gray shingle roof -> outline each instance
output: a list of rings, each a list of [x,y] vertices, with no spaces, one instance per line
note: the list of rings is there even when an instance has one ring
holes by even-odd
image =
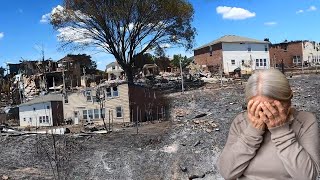
[[[258,40],[250,38],[244,37],[233,35],[224,35],[226,36],[222,36],[222,37],[211,42],[199,47],[193,50],[196,50],[212,45],[220,43],[241,43],[239,42],[246,43],[256,43],[269,44],[269,42],[261,40]]]
[[[63,98],[61,94],[47,94],[49,95],[40,96],[36,97],[33,99],[27,102],[20,105],[18,106],[22,106],[36,104],[45,102],[58,101],[63,101]]]

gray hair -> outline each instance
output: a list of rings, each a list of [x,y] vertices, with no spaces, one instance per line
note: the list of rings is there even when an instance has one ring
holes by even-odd
[[[254,73],[248,80],[245,90],[246,101],[248,102],[252,97],[260,95],[260,96],[264,96],[277,100],[286,102],[290,102],[292,97],[293,97],[292,91],[290,87],[290,85],[287,79],[283,73],[276,69],[269,69],[265,70],[259,70]]]

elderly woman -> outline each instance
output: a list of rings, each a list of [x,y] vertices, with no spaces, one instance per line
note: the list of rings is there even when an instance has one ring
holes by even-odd
[[[247,111],[238,115],[234,120],[231,126],[226,144],[218,160],[218,168],[222,176],[228,180],[236,179],[245,180],[266,180],[270,179],[277,180],[286,180],[290,179],[301,180],[311,180],[316,179],[318,174],[320,165],[319,154],[319,140],[318,125],[315,116],[309,112],[297,111],[291,108],[291,99],[293,95],[288,81],[284,75],[278,70],[261,70],[253,74],[249,79],[246,88]]]

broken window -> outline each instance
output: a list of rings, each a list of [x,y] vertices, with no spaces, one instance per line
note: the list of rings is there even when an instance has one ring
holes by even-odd
[[[87,110],[83,110],[83,119],[87,120],[86,119],[88,118],[87,114]]]
[[[231,60],[231,64],[234,65],[235,65],[235,60]]]
[[[121,118],[122,116],[122,107],[116,107],[116,112],[117,118]]]
[[[112,90],[113,88],[113,97],[118,97],[119,96],[118,89],[117,87],[113,87]]]
[[[95,119],[99,119],[99,109],[94,109],[94,117]]]

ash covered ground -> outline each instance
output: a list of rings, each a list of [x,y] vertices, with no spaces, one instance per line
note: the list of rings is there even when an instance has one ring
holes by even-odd
[[[235,116],[243,110],[244,100],[244,83],[236,82],[229,83],[226,87],[214,89],[204,88],[183,93],[169,94],[171,116],[170,121],[152,123],[140,127],[138,136],[134,127],[120,130],[107,135],[81,136],[72,135],[58,136],[34,136],[0,137],[0,176],[7,177],[11,179],[110,179],[130,180],[177,179],[222,179],[217,171],[216,161],[225,143],[231,122]],[[289,79],[294,93],[293,106],[300,110],[312,111],[316,115],[319,121],[320,113],[319,109],[320,101],[320,75],[299,75]],[[54,152],[53,144],[57,145]]]

